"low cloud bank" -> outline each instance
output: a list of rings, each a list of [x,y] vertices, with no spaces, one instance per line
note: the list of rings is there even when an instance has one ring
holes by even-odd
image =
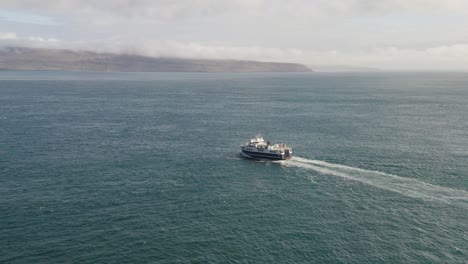
[[[52,37],[34,36],[19,37],[15,32],[0,32],[0,46],[15,46],[36,48],[67,49],[78,51],[86,50],[102,53],[130,54],[157,57],[191,58],[200,59],[229,59],[286,62],[300,63],[310,65],[346,65],[377,68],[385,70],[459,70],[464,71],[468,69],[468,53],[468,44],[464,43],[436,46],[427,48],[415,49],[394,47],[376,48],[365,50],[346,51],[334,50],[319,51],[313,50],[288,49],[254,46],[235,46],[209,45],[193,42],[184,43],[175,41],[131,41],[123,39],[114,39],[78,42],[63,41]]]

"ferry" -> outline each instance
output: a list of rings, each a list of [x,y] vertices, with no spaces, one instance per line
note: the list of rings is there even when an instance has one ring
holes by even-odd
[[[260,159],[279,160],[286,160],[292,158],[292,148],[283,143],[279,144],[273,144],[269,141],[265,141],[261,135],[257,135],[255,138],[251,139],[246,143],[241,146],[241,155],[248,158]]]

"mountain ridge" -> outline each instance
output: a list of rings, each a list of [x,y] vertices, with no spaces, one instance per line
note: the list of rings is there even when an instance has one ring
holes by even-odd
[[[5,47],[0,50],[0,70],[45,70],[92,71],[125,72],[312,72],[310,68],[302,64],[292,63],[255,61],[251,60],[213,59],[199,59],[168,57],[153,57],[129,54],[103,53],[88,51],[77,51],[62,49],[28,48],[24,47]]]

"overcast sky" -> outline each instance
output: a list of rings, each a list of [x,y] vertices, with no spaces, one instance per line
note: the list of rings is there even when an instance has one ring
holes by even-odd
[[[172,56],[206,58],[223,58],[297,62],[309,65],[345,65],[397,70],[468,70],[468,0],[231,0],[227,1],[217,0],[140,0],[0,0],[0,46],[16,45],[118,52],[128,52],[154,56]]]

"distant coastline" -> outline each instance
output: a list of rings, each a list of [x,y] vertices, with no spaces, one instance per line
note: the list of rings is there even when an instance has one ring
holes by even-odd
[[[378,72],[382,71],[381,69],[369,67],[352,66],[346,65],[308,65],[308,67],[313,68],[315,72]]]
[[[28,70],[51,71],[85,71],[108,72],[310,72],[313,70],[303,64],[291,63],[269,62],[241,60],[220,60],[176,58],[152,57],[128,54],[100,53],[88,51],[76,51],[61,49],[27,48],[22,47],[5,47],[0,50],[0,70]]]

